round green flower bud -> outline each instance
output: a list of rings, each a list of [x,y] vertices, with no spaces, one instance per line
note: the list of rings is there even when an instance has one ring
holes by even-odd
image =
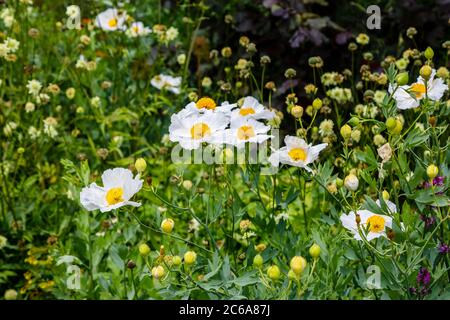
[[[142,158],[138,158],[135,162],[135,167],[138,172],[142,173],[146,169],[147,165],[146,160]]]
[[[422,77],[426,80],[428,80],[430,77],[432,73],[432,69],[429,65],[425,65],[421,67],[420,72],[419,72]]]
[[[271,265],[267,270],[267,274],[270,279],[274,281],[278,280],[280,278],[281,274],[279,267],[275,265]]]
[[[397,124],[396,119],[392,117],[391,117],[387,119],[385,123],[388,130],[390,131],[394,129],[395,129],[395,128]]]
[[[177,255],[172,258],[172,262],[174,266],[178,266],[181,265],[182,261],[181,257]]]
[[[347,124],[346,124],[342,126],[340,130],[341,136],[345,139],[349,139],[351,135],[352,131],[352,128]]]
[[[359,125],[359,118],[355,117],[353,117],[348,121],[348,125],[349,124],[354,127]]]
[[[253,260],[253,266],[254,266],[258,268],[259,268],[263,265],[264,261],[263,257],[259,254],[255,255],[255,256]]]
[[[5,291],[4,298],[6,300],[16,300],[18,295],[17,291],[13,289],[9,289]]]
[[[150,252],[151,251],[150,248],[147,244],[144,243],[139,246],[139,254],[142,256],[147,256]]]
[[[434,52],[432,48],[431,47],[427,47],[424,53],[425,58],[429,60],[433,60],[432,59],[434,56]]]
[[[313,102],[312,105],[315,110],[320,110],[323,104],[322,100],[320,98],[316,98]]]
[[[408,84],[409,80],[409,76],[408,72],[402,72],[398,74],[395,79],[398,85],[402,86]]]
[[[197,256],[195,252],[191,251],[187,251],[184,255],[184,260],[185,264],[190,265],[195,263]]]
[[[171,233],[174,227],[174,221],[172,219],[168,218],[169,219],[164,219],[161,224],[161,229],[166,233]]]
[[[309,250],[309,254],[310,254],[312,258],[317,259],[320,255],[321,249],[319,245],[314,243],[310,248]]]
[[[438,175],[439,169],[436,165],[432,164],[428,166],[426,172],[427,172],[427,176],[431,179],[433,179]]]
[[[290,262],[290,266],[293,271],[297,274],[301,274],[304,270],[307,264],[306,260],[301,256],[294,256],[291,260]]]

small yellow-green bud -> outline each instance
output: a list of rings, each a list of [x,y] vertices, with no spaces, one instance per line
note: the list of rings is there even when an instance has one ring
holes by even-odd
[[[398,85],[402,86],[408,84],[409,79],[409,75],[408,72],[402,72],[398,74],[395,79]]]
[[[434,56],[434,52],[432,48],[431,47],[427,47],[424,53],[425,58],[429,60],[432,60]]]
[[[267,270],[267,274],[270,279],[274,281],[278,280],[280,278],[281,274],[279,267],[275,265],[271,265]]]
[[[315,110],[320,110],[323,104],[322,100],[319,98],[315,98],[312,104],[312,105]]]
[[[144,172],[147,166],[146,160],[142,158],[138,158],[135,162],[135,166],[136,170],[140,173]]]
[[[150,249],[148,245],[144,243],[139,246],[139,254],[142,256],[146,256],[150,253]]]
[[[6,289],[4,296],[5,300],[16,300],[18,295],[17,291],[13,289],[8,289],[7,291]]]
[[[430,77],[432,73],[432,69],[429,65],[425,65],[421,67],[420,71],[420,75],[426,80],[428,80]]]
[[[161,266],[155,266],[157,267],[153,267],[151,273],[152,271],[152,276],[156,279],[160,279],[164,276],[165,272],[164,268]]]
[[[293,107],[292,106],[291,113],[296,119],[297,117],[297,119],[302,117],[303,113],[303,108],[300,106],[297,105]]]
[[[184,255],[184,260],[185,264],[190,265],[194,264],[196,260],[197,256],[197,254],[195,252],[191,251],[187,251]]]
[[[401,132],[403,128],[403,126],[402,122],[398,119],[396,119],[396,124],[395,128],[391,130],[391,133],[394,135],[399,135]]]
[[[309,255],[310,254],[312,258],[317,259],[320,255],[321,249],[319,245],[315,243],[310,247],[309,251]]]
[[[385,201],[389,200],[390,196],[389,192],[385,190],[383,190],[382,195],[382,196]]]
[[[355,117],[352,117],[348,122],[350,125],[354,127],[359,125],[359,118]]]
[[[390,131],[394,129],[395,129],[395,128],[397,124],[396,119],[392,117],[391,117],[386,120],[385,124],[388,130]]]
[[[258,267],[256,268],[260,268],[263,264],[264,261],[262,256],[259,254],[255,255],[255,256],[253,260],[253,266]]]
[[[174,221],[172,219],[168,218],[169,219],[164,219],[161,224],[161,228],[164,232],[169,233],[171,233],[174,227]]]
[[[297,274],[299,275],[300,274],[304,271],[305,268],[307,263],[305,259],[301,256],[295,256],[291,259],[290,264],[290,266],[293,271]]]
[[[346,124],[342,126],[340,130],[341,136],[345,139],[349,139],[351,135],[352,131],[352,128],[347,124]]]
[[[172,258],[172,262],[174,266],[178,266],[181,265],[182,261],[181,257],[177,255]]]
[[[428,166],[426,172],[427,172],[427,176],[431,179],[433,179],[438,175],[439,169],[436,165],[432,164]]]

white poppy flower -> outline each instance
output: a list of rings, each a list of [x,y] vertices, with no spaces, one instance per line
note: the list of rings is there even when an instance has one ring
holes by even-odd
[[[165,89],[172,92],[179,95],[180,91],[181,81],[181,77],[173,77],[169,75],[160,74],[152,78],[151,81],[152,86],[160,90]]]
[[[391,95],[394,91],[393,97],[396,101],[398,108],[404,110],[418,107],[420,104],[420,100],[426,97],[431,100],[436,101],[440,100],[447,89],[448,91],[448,85],[444,83],[444,80],[440,78],[435,78],[436,72],[434,68],[427,83],[425,79],[420,76],[418,77],[416,82],[410,85],[399,86],[395,91],[395,87],[391,84],[389,87],[389,92]]]
[[[142,204],[129,200],[142,188],[143,181],[139,179],[139,174],[134,179],[132,173],[130,170],[122,168],[107,169],[102,175],[103,187],[101,187],[94,183],[82,189],[80,195],[80,201],[84,208],[90,211],[98,209],[102,212],[106,212],[127,205],[138,207]]]
[[[111,31],[122,30],[126,28],[125,25],[127,14],[124,12],[119,13],[117,9],[113,8],[110,8],[97,15],[95,22],[96,26],[106,31]]]
[[[348,214],[342,214],[340,219],[344,227],[353,233],[355,240],[362,240],[360,232],[365,235],[366,238],[369,242],[373,239],[381,237],[381,236],[386,237],[385,227],[392,228],[392,218],[388,216],[375,214],[367,210],[358,210],[357,213],[360,218],[359,229],[356,220],[356,214],[352,211]],[[366,229],[368,229],[368,233],[364,234]]]
[[[146,27],[145,27],[143,23],[138,21],[139,22],[133,22],[130,27],[126,32],[127,36],[134,38],[140,36],[144,36],[149,34],[153,31],[150,28]]]
[[[242,104],[240,108],[235,109],[231,112],[231,116],[232,120],[240,118],[244,118],[263,119],[270,120],[274,118],[275,114],[274,112],[269,110],[259,103],[258,100],[250,96],[244,97],[244,99]]]
[[[307,165],[311,163],[317,159],[321,151],[326,148],[328,144],[324,143],[314,146],[312,144],[308,144],[302,139],[297,137],[291,136],[285,136],[285,142],[286,146],[279,149],[273,152],[268,159],[272,166],[278,167],[279,163],[286,164],[303,168],[310,172],[313,172]]]
[[[184,149],[190,150],[199,148],[203,142],[212,143],[214,139],[217,142],[217,136],[223,136],[223,131],[229,123],[228,117],[222,113],[216,113],[209,110],[201,114],[193,114],[187,117],[177,114],[172,115],[171,120],[171,124],[169,127],[169,137],[171,142],[179,142]]]
[[[245,119],[242,118],[231,122],[230,129],[228,129],[223,132],[224,136],[222,141],[217,141],[218,143],[223,142],[229,145],[235,146],[239,148],[243,148],[247,143],[261,143],[273,137],[273,136],[266,134],[270,130],[270,126],[267,126],[260,122],[256,120],[251,118]]]

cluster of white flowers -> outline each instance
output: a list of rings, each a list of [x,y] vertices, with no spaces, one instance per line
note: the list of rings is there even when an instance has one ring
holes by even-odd
[[[204,143],[219,147],[225,145],[242,149],[248,144],[261,144],[273,138],[269,133],[271,126],[261,121],[270,121],[275,117],[275,113],[262,105],[254,97],[248,96],[233,104],[225,102],[218,106],[212,98],[204,97],[195,102],[190,102],[183,110],[171,116],[171,124],[169,128],[169,135],[170,141],[179,143],[182,148],[189,150],[197,149]],[[268,160],[272,166],[278,167],[280,163],[300,167],[312,172],[308,165],[317,159],[319,154],[328,145],[325,143],[315,146],[306,143],[303,139],[291,136],[286,136],[285,141],[286,146],[272,152]]]
[[[110,8],[97,15],[95,22],[95,25],[103,30],[108,31],[124,31],[128,37],[133,38],[150,34],[152,30],[139,21],[133,22],[128,28],[126,24],[128,18],[128,14],[124,11],[120,11],[114,8]]]
[[[0,58],[6,58],[10,55],[15,53],[19,48],[20,42],[12,38],[7,37],[9,38],[5,39],[3,43],[0,43]]]
[[[249,96],[244,98],[239,107],[238,103],[232,104],[225,102],[218,107],[215,101],[209,97],[204,97],[195,102],[191,102],[182,110],[176,114],[172,115],[169,130],[169,137],[172,142],[179,142],[184,149],[190,150],[199,148],[203,142],[215,145],[221,145],[226,144],[240,148],[244,147],[246,143],[261,143],[272,137],[267,134],[271,127],[257,120],[268,120],[274,117],[274,112],[269,110],[262,105],[254,98]]]

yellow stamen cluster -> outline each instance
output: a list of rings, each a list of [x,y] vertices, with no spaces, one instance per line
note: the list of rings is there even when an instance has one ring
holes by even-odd
[[[239,113],[240,115],[245,116],[253,114],[255,114],[255,110],[252,108],[240,108]]]
[[[305,161],[307,157],[307,154],[305,150],[301,148],[292,148],[288,153],[289,156],[292,160],[297,161]]]
[[[367,219],[367,223],[369,227],[369,231],[376,233],[380,233],[380,232],[384,231],[385,227],[385,219],[378,215],[374,215]]]
[[[196,106],[198,109],[202,109],[213,110],[216,108],[216,104],[214,100],[208,97],[203,97],[196,102]]]
[[[113,28],[117,26],[118,22],[116,18],[113,18],[109,20],[108,23],[109,27]]]
[[[244,125],[239,128],[237,132],[237,135],[240,140],[248,140],[256,135],[255,134],[253,127],[251,126]]]
[[[192,127],[190,131],[191,135],[192,138],[196,140],[201,139],[207,136],[211,135],[211,130],[209,126],[207,124],[203,123],[198,123],[193,126]]]
[[[106,195],[106,200],[109,205],[114,205],[116,204],[124,201],[123,196],[123,188],[117,187],[119,188],[112,188],[109,190],[108,191]]]
[[[415,83],[413,84],[412,84],[410,89],[413,94],[414,94],[417,99],[420,99],[426,92],[426,88],[424,84],[420,83]]]

